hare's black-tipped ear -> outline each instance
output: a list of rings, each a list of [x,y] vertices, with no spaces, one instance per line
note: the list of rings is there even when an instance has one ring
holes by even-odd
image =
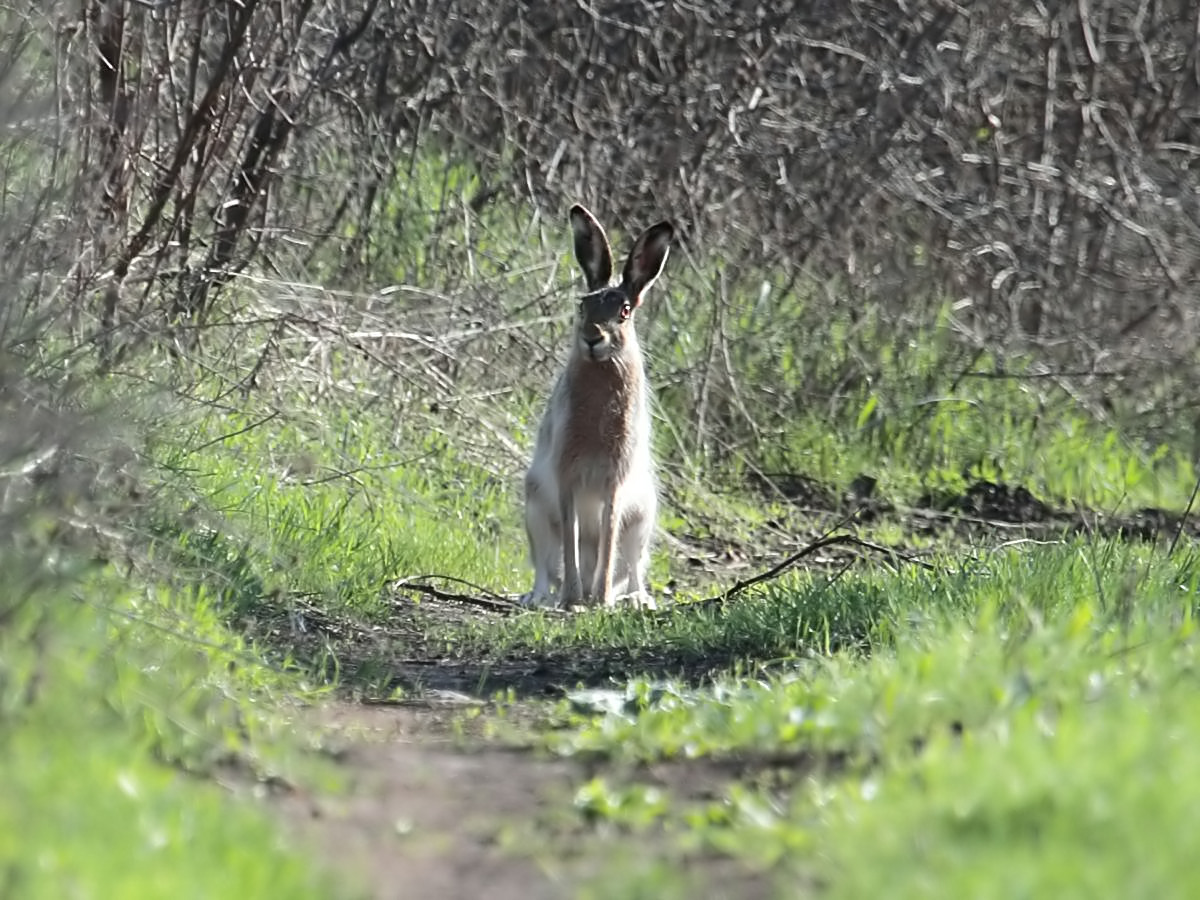
[[[668,255],[670,244],[675,236],[675,230],[671,223],[664,221],[650,227],[640,235],[630,253],[623,272],[622,284],[627,293],[634,301],[635,305],[640,304],[642,293],[650,287],[661,273]]]
[[[574,234],[574,247],[576,258],[584,272],[588,291],[594,291],[609,284],[612,274],[612,257],[610,247],[603,229],[591,213],[581,205],[574,205],[570,210],[569,216]]]

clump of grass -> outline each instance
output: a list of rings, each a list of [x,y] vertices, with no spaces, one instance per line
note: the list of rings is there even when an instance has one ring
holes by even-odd
[[[247,805],[209,779],[219,773],[250,786],[267,777],[317,778],[280,716],[302,689],[296,675],[266,668],[254,651],[220,625],[205,591],[133,579],[106,565],[70,569],[69,550],[61,550],[52,570],[41,564],[41,583],[27,583],[20,602],[8,606],[0,636],[0,757],[6,774],[0,809],[0,885],[21,897],[186,895],[327,897],[331,888],[309,861],[279,840],[277,825],[265,811]]]
[[[673,604],[655,613],[619,607],[616,611],[590,610],[567,616],[534,612],[505,621],[478,623],[454,634],[454,642],[463,652],[481,654],[543,653],[570,654],[573,650],[616,650],[653,659],[665,653],[682,661],[711,659],[729,664],[739,660],[770,661],[810,652],[828,652],[866,646],[870,634],[889,607],[880,587],[866,579],[844,584],[820,574],[797,574],[724,605],[710,602]]]

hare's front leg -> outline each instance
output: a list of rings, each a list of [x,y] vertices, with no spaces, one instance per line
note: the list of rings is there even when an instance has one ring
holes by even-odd
[[[656,514],[657,501],[652,488],[635,497],[635,502],[626,509],[621,519],[617,545],[616,588],[624,593],[633,605],[648,609],[656,609],[656,603],[647,588],[647,576],[650,546]]]
[[[606,609],[614,607],[616,599],[613,588],[617,541],[617,531],[620,520],[620,512],[617,502],[617,494],[614,490],[606,499],[602,511],[599,554],[592,593]]]
[[[559,598],[559,606],[565,608],[580,603],[583,598],[583,589],[578,560],[578,546],[579,532],[576,500],[571,490],[561,490],[560,499],[561,542],[563,565],[563,583]]]
[[[530,551],[530,557],[535,569],[535,579],[532,589],[520,598],[521,604],[529,606],[542,606],[549,605],[561,581],[563,560],[562,551],[562,528],[559,516],[559,506],[554,486],[547,484],[532,471],[526,478],[525,522]]]

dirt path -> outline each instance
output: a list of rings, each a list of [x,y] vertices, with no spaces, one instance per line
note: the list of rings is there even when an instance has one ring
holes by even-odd
[[[683,860],[664,834],[600,835],[591,830],[573,810],[574,792],[598,771],[618,781],[630,778],[659,786],[680,799],[721,797],[730,781],[748,774],[746,768],[706,760],[657,765],[633,771],[615,771],[598,763],[559,759],[474,738],[455,736],[454,723],[461,710],[336,703],[313,712],[315,723],[336,737],[338,769],[348,779],[342,790],[316,795],[297,790],[280,794],[275,801],[288,829],[336,874],[345,873],[345,895],[385,900],[404,898],[535,900],[575,897],[599,876],[610,878],[662,862],[673,869],[671,896],[760,900],[773,895],[770,877],[720,855],[692,851]]]
[[[550,863],[540,864],[536,854],[514,852],[509,843],[527,841],[526,826],[569,802],[580,772],[571,763],[486,744],[467,746],[453,735],[453,722],[461,711],[334,703],[314,714],[335,737],[339,770],[346,778],[345,790],[322,795],[293,792],[278,799],[289,826],[325,860],[348,876],[347,891],[362,889],[372,898],[494,898],[498,900],[539,900],[573,895]]]

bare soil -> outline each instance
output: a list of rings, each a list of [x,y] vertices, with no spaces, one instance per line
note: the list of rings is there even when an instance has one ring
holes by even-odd
[[[316,796],[293,792],[280,798],[280,808],[302,841],[310,842],[315,852],[348,874],[349,884],[377,898],[528,898],[532,900],[570,896],[565,886],[550,868],[539,864],[535,855],[511,852],[501,845],[509,831],[570,800],[573,773],[569,764],[495,746],[464,747],[453,737],[448,723],[454,713],[376,705],[336,703],[317,712],[317,727],[332,729],[340,738],[339,764],[347,779],[344,792]]]

